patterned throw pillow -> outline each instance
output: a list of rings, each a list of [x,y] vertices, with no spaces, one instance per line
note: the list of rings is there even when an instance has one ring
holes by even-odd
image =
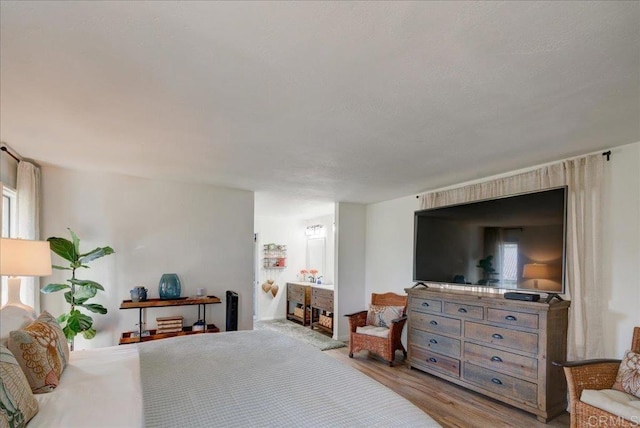
[[[403,315],[404,307],[400,306],[383,306],[371,304],[367,316],[367,325],[390,328],[391,326],[391,321],[400,317]]]
[[[640,354],[631,351],[627,351],[624,358],[621,363],[617,375],[616,380],[612,388],[618,390],[622,391],[640,398]]]
[[[45,311],[32,323],[23,329],[10,332],[8,347],[20,365],[34,393],[44,393],[52,391],[58,384],[62,373],[69,359],[69,350],[67,341],[62,330],[54,317]]]
[[[38,403],[33,394],[26,378],[14,356],[6,347],[0,345],[0,427],[24,427],[29,420],[38,412]]]

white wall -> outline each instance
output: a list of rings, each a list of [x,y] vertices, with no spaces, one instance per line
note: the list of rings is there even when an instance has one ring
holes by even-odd
[[[348,321],[343,315],[367,309],[369,299],[365,298],[366,290],[365,283],[366,261],[366,214],[367,210],[365,205],[350,203],[337,203],[335,219],[336,227],[336,255],[335,267],[337,274],[335,285],[335,304],[337,309],[334,318],[334,338],[341,340],[348,340],[349,334]]]
[[[640,325],[640,142],[613,149],[605,181],[605,215],[603,220],[605,257],[603,261],[604,277],[603,287],[605,299],[602,304],[607,357],[619,358],[630,345],[632,327]],[[418,199],[414,195],[367,206],[366,255],[366,288],[362,299],[366,299],[371,292],[393,291],[400,292],[412,285],[413,212],[418,209]]]
[[[121,300],[130,299],[129,290],[135,285],[145,285],[149,290],[149,297],[158,297],[158,283],[162,273],[177,273],[182,280],[182,296],[195,295],[196,288],[205,288],[208,294],[221,297],[223,304],[207,306],[207,320],[225,329],[225,292],[230,289],[239,293],[239,329],[251,329],[253,325],[253,192],[209,186],[149,180],[120,175],[73,171],[45,165],[42,169],[42,238],[53,236],[68,237],[67,227],[72,228],[81,239],[81,250],[89,250],[98,246],[111,246],[117,253],[92,262],[91,269],[80,272],[78,276],[100,282],[107,290],[94,299],[108,308],[108,315],[92,315],[99,334],[89,342],[78,336],[76,349],[117,345],[121,332],[135,330],[138,316],[137,310],[119,310]],[[174,307],[147,310],[147,328],[155,328],[155,317],[169,315],[183,315],[188,326],[197,320],[197,307]],[[60,292],[41,296],[41,308],[57,316],[68,308]],[[54,275],[41,281],[42,285],[52,282],[63,282],[68,277],[65,271],[54,271]],[[63,263],[55,254],[53,263]]]
[[[299,271],[306,267],[306,241],[305,230],[306,222],[302,219],[287,217],[263,216],[256,214],[255,219],[255,230],[258,235],[257,250],[257,265],[258,271],[256,299],[256,320],[280,319],[285,318],[286,310],[286,283],[298,281]],[[266,271],[263,267],[263,245],[271,243],[287,245],[287,268],[279,270],[270,269]],[[270,293],[264,293],[260,285],[268,279],[273,279],[280,289],[275,297]]]

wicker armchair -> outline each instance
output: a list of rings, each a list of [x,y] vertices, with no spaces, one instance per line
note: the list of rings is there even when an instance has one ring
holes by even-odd
[[[554,363],[563,367],[567,381],[570,401],[570,428],[585,427],[637,427],[639,422],[627,420],[593,406],[580,401],[583,390],[587,389],[594,390],[611,389],[616,379],[621,360],[604,359]],[[640,327],[635,327],[633,335],[631,350],[640,354]]]
[[[377,294],[373,293],[371,299],[371,304],[381,306],[399,306],[404,307],[402,316],[391,321],[387,337],[380,337],[367,334],[358,333],[358,327],[363,327],[367,325],[367,310],[345,316],[349,318],[350,332],[349,353],[349,357],[353,358],[354,353],[363,350],[367,350],[373,352],[386,360],[392,367],[396,349],[402,351],[406,359],[407,353],[401,342],[401,336],[404,325],[407,319],[406,312],[407,300],[407,296],[403,296],[393,293]]]

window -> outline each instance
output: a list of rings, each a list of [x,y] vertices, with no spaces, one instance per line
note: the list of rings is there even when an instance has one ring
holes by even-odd
[[[501,262],[502,270],[502,282],[508,284],[517,284],[518,249],[518,243],[501,243],[502,257],[502,264]]]
[[[2,186],[2,209],[0,212],[2,220],[2,237],[15,237],[16,233],[16,191],[5,186]],[[1,301],[0,306],[5,304],[7,300],[7,277],[2,275],[1,282]]]

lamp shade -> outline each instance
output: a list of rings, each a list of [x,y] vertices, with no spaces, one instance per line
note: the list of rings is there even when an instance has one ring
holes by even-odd
[[[0,238],[0,275],[11,276],[46,276],[52,274],[51,255],[49,242],[45,241],[24,240],[20,239]]]
[[[523,270],[523,278],[528,279],[547,279],[551,278],[551,270],[548,264],[542,264],[535,263],[531,264],[525,264]]]

